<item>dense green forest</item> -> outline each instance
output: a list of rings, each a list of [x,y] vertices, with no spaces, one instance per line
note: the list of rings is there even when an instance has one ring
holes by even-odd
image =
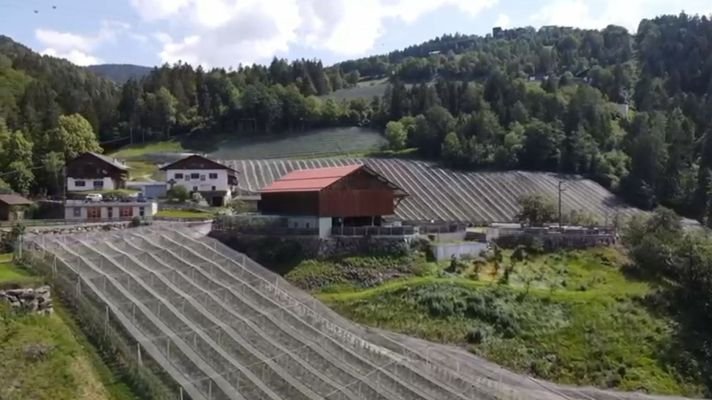
[[[47,171],[47,156],[59,163],[64,156],[97,143],[74,139],[76,132],[66,126],[90,127],[101,144],[156,140],[185,133],[197,138],[217,132],[238,135],[259,135],[265,132],[293,132],[318,127],[358,125],[384,129],[393,148],[416,147],[422,156],[460,168],[528,169],[584,174],[615,190],[634,204],[647,209],[662,204],[704,221],[712,211],[712,125],[706,113],[712,105],[712,22],[706,17],[681,15],[642,20],[636,34],[612,25],[600,31],[558,27],[506,29],[487,36],[448,35],[402,50],[325,67],[319,60],[274,60],[268,65],[239,66],[234,69],[205,70],[182,63],[153,69],[146,77],[117,86],[63,60],[40,56],[5,37],[0,38],[0,119],[4,120],[0,137],[1,178],[19,192],[52,192],[57,172]],[[390,83],[382,97],[338,101],[322,95],[356,85],[359,81],[387,77]],[[18,157],[23,151],[32,157]]]

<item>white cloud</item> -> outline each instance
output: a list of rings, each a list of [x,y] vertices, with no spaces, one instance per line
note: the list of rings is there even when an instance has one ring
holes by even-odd
[[[531,21],[540,25],[550,25],[573,26],[584,28],[600,29],[610,24],[620,25],[632,32],[636,32],[641,19],[648,18],[663,14],[676,14],[684,10],[692,14],[700,12],[706,14],[710,10],[706,0],[688,0],[683,3],[660,0],[554,0],[545,4],[535,13],[531,17]]]
[[[104,20],[101,24],[101,28],[96,33],[83,35],[69,32],[64,32],[48,29],[39,28],[35,30],[35,36],[39,43],[45,47],[41,52],[43,54],[66,59],[78,65],[87,65],[99,63],[102,60],[90,54],[104,43],[116,41],[118,35],[129,31],[131,27],[130,24],[118,21]]]
[[[384,20],[395,20],[412,23],[424,15],[445,6],[450,6],[470,15],[475,15],[484,9],[493,6],[498,0],[270,0],[130,0],[140,17],[148,21],[167,20],[176,31],[185,32],[182,38],[174,39],[165,34],[153,35],[163,46],[160,55],[163,62],[174,62],[178,60],[212,66],[232,66],[242,63],[263,62],[288,51],[291,45],[298,44],[339,54],[353,56],[367,53],[384,33]]]
[[[509,28],[511,25],[511,21],[509,16],[505,14],[501,13],[500,13],[495,21],[494,26],[493,24],[494,27]]]
[[[102,62],[102,60],[76,49],[65,52],[60,52],[52,48],[48,48],[41,52],[42,54],[65,59],[77,65],[83,66],[90,65],[98,64]]]

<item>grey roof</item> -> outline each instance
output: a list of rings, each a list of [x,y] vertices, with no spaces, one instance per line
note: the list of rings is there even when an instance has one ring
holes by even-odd
[[[7,205],[31,205],[33,202],[17,194],[0,194],[0,203],[3,203]]]
[[[110,164],[119,169],[126,171],[130,168],[126,165],[113,158],[98,153],[92,152],[88,153],[100,159],[105,162]]]

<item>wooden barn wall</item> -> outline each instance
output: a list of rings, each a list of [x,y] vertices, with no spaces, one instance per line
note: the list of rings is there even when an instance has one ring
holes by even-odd
[[[265,214],[286,215],[318,215],[319,209],[319,199],[318,192],[285,192],[281,193],[263,193],[258,204],[259,211]]]
[[[390,215],[394,214],[393,192],[389,190],[370,189],[362,190],[324,190],[319,193],[319,216],[346,217],[373,216]]]

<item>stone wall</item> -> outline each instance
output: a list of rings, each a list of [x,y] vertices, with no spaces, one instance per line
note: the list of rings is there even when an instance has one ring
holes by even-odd
[[[11,289],[0,291],[0,301],[8,303],[14,311],[31,312],[46,315],[53,314],[53,308],[49,286],[42,286],[35,289],[31,288],[23,289]]]
[[[210,236],[241,252],[260,262],[271,264],[291,261],[291,259],[323,259],[361,255],[405,255],[410,253],[410,241],[402,237],[339,237],[319,238],[315,236],[284,236],[286,237],[248,234],[232,231],[211,231]]]

